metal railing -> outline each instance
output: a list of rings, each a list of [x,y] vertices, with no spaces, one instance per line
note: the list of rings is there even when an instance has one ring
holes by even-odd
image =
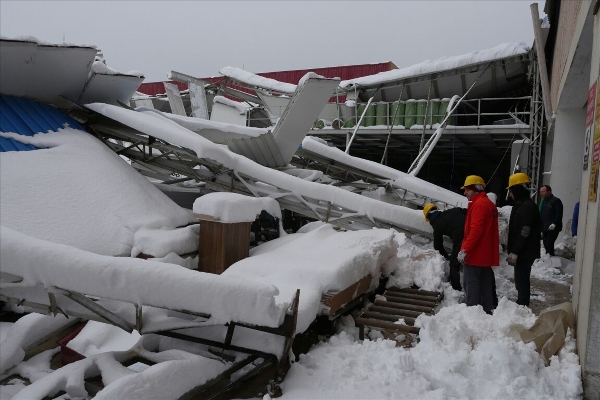
[[[522,96],[520,97],[486,98],[463,100],[461,105],[453,114],[448,122],[449,126],[473,126],[510,125],[523,124],[529,126],[531,122],[531,96]],[[434,107],[428,107],[429,111],[426,117],[424,113],[394,114],[391,103],[383,103],[387,105],[379,108],[384,110],[384,114],[378,115],[374,111],[366,115],[360,127],[375,127],[384,126],[389,128],[394,119],[404,120],[408,117],[416,121],[411,126],[417,126],[420,130],[426,121],[427,127],[441,122],[446,110],[439,110],[435,113]],[[359,106],[349,107],[341,103],[338,108],[338,116],[333,115],[315,121],[313,129],[321,129],[329,127],[337,128],[351,128],[355,127]],[[269,123],[277,118],[249,118],[247,120],[247,126],[255,126],[261,123]],[[403,126],[407,129],[412,128],[401,124],[395,124],[392,126]],[[375,109],[381,102],[370,105]]]

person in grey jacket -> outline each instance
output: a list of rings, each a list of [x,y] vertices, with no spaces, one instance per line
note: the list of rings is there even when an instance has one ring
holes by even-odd
[[[509,179],[509,196],[514,202],[509,220],[509,225],[507,246],[508,256],[507,262],[514,267],[514,280],[518,295],[517,304],[529,307],[530,299],[530,275],[533,262],[540,257],[540,244],[539,240],[542,229],[541,218],[536,204],[530,197],[529,189],[525,185],[531,181],[525,173],[515,173]]]
[[[553,195],[551,187],[548,185],[544,185],[540,188],[539,192],[542,198],[539,205],[539,210],[542,222],[542,234],[543,244],[546,251],[550,256],[554,256],[554,244],[562,228],[563,209],[563,205],[561,200]]]

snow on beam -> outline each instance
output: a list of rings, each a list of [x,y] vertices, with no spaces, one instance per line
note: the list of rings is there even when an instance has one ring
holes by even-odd
[[[411,232],[429,235],[432,231],[431,226],[424,220],[422,212],[372,199],[332,186],[304,180],[290,175],[284,172],[265,167],[206,139],[174,122],[153,113],[146,114],[102,103],[86,104],[87,108],[139,131],[167,142],[194,151],[199,159],[212,160],[226,168],[237,173],[241,173],[263,183],[263,187],[270,187],[275,194],[269,194],[270,197],[293,195],[299,197],[317,199],[320,204],[329,204],[349,210],[353,210],[356,215],[386,222],[394,226]]]
[[[235,67],[228,66],[221,69],[219,73],[227,77],[256,88],[260,88],[279,93],[288,94],[294,93],[296,89],[296,85],[282,82],[272,79],[263,77],[243,70]]]
[[[340,84],[340,88],[347,90],[353,86],[370,87],[410,78],[422,75],[430,74],[483,63],[506,58],[525,54],[530,51],[530,47],[523,42],[518,43],[504,43],[490,49],[481,50],[458,56],[444,57],[434,60],[428,60],[405,68],[392,70],[383,72],[373,75],[342,81]]]
[[[277,327],[282,324],[292,299],[285,299],[277,304],[275,298],[280,291],[273,285],[250,282],[244,280],[194,271],[157,261],[99,255],[64,245],[37,239],[3,226],[0,229],[0,260],[2,271],[24,277],[18,286],[25,288],[41,284],[48,288],[55,287],[94,296],[142,305],[211,314],[211,319],[215,324],[226,323],[231,321],[262,326]]]

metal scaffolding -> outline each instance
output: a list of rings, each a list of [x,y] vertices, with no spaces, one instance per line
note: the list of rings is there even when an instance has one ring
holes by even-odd
[[[532,84],[532,92],[530,114],[530,125],[531,133],[530,140],[528,170],[531,176],[531,185],[532,197],[537,200],[540,178],[540,167],[542,163],[542,150],[544,135],[546,128],[546,124],[544,114],[545,110],[543,100],[539,67],[537,62],[531,62]],[[532,53],[535,58],[537,54]]]

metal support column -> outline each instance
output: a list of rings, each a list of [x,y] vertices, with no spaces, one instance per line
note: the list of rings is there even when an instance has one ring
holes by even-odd
[[[533,80],[530,113],[530,152],[528,169],[531,176],[531,188],[534,200],[537,200],[540,178],[540,169],[542,161],[542,149],[546,125],[544,115],[545,110],[544,105],[540,77],[540,71],[537,62],[531,62]]]

